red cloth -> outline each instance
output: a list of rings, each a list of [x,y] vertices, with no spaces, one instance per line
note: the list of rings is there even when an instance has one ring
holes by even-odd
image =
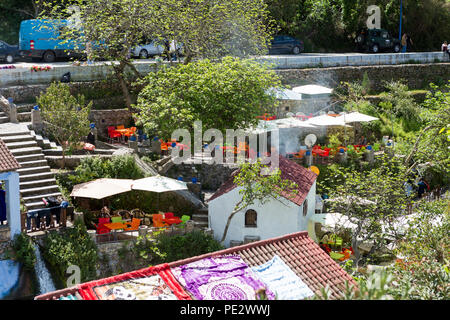
[[[176,279],[171,272],[168,263],[159,265],[138,270],[98,280],[96,280],[78,285],[78,289],[80,294],[84,300],[99,300],[93,290],[95,287],[114,283],[128,280],[146,277],[158,274],[164,281],[172,291],[176,297],[180,300],[191,300],[192,298],[187,294],[183,288]]]

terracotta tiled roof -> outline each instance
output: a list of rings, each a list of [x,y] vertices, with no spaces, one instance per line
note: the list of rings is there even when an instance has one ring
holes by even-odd
[[[4,172],[13,171],[20,168],[21,167],[2,139],[0,139],[0,172]]]
[[[307,231],[303,231],[275,238],[254,242],[203,255],[169,263],[169,267],[174,267],[187,264],[208,257],[229,254],[239,254],[248,265],[252,267],[260,265],[272,259],[274,255],[278,255],[302,280],[314,293],[320,293],[320,289],[324,288],[328,285],[331,291],[331,298],[335,299],[341,296],[343,291],[345,291],[345,282],[348,281],[352,284],[356,284],[352,277],[347,273],[322,249],[309,237]]]
[[[348,274],[323,250],[309,237],[306,231],[285,235],[280,237],[259,241],[214,252],[169,263],[169,267],[173,268],[193,262],[204,258],[230,254],[239,254],[246,263],[250,266],[258,266],[268,261],[277,255],[292,269],[313,292],[320,293],[320,290],[328,285],[331,292],[331,298],[334,299],[340,297],[345,289],[345,283],[347,280],[351,284],[356,284],[352,277]],[[76,286],[58,291],[48,293],[34,298],[37,300],[53,300],[76,292]]]
[[[317,177],[315,173],[292,161],[280,155],[279,162],[279,168],[281,171],[281,178],[285,180],[289,180],[296,183],[298,186],[298,192],[294,198],[290,197],[288,193],[282,193],[281,195],[287,199],[298,205],[302,205],[309,192]],[[211,197],[208,201],[214,200],[222,195],[227,193],[232,190],[237,186],[234,182],[234,177],[240,172],[237,170],[232,174],[228,180],[224,182],[221,186]]]

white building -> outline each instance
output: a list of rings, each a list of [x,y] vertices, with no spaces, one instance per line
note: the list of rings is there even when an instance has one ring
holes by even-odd
[[[283,157],[280,157],[279,165],[282,179],[288,179],[298,184],[298,192],[294,199],[287,196],[280,196],[277,200],[273,199],[263,204],[256,202],[251,206],[239,212],[232,218],[224,244],[227,247],[240,243],[258,240],[262,240],[300,231],[307,231],[309,218],[315,214],[316,174],[300,165]],[[223,184],[209,200],[208,214],[209,218],[209,227],[213,230],[215,239],[220,241],[229,216],[241,198],[239,191],[241,187],[237,187],[233,182],[236,172]]]

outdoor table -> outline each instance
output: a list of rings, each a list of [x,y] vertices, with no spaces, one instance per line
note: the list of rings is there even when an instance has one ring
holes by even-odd
[[[115,222],[113,223],[108,223],[103,225],[112,231],[113,231],[115,239],[117,240],[117,233],[116,235],[117,230],[123,229],[127,226],[125,225],[127,224],[119,222]]]
[[[114,130],[122,135],[122,139],[123,138],[125,134],[129,132],[130,130],[129,128],[126,128],[122,129],[116,129]]]
[[[178,224],[182,222],[182,220],[176,217],[174,218],[165,218],[161,220],[163,221],[170,225],[174,224]]]

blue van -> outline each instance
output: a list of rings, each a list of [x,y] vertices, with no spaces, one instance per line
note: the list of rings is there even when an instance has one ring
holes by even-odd
[[[49,63],[54,61],[58,58],[66,58],[71,57],[78,58],[83,56],[84,46],[80,41],[72,40],[66,40],[58,39],[61,33],[61,29],[67,27],[67,20],[33,19],[22,21],[20,25],[19,38],[19,48],[21,57],[39,59]]]

